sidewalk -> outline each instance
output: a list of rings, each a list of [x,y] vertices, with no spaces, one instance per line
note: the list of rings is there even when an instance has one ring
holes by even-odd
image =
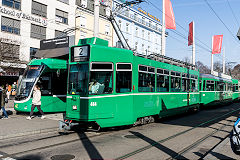
[[[13,111],[13,115],[8,116],[11,118],[7,119],[0,119],[0,124],[1,128],[0,133],[0,140],[2,139],[28,135],[35,134],[50,132],[53,132],[58,130],[58,121],[63,119],[62,118],[62,113],[50,114],[45,114],[46,118],[42,120],[40,117],[36,117],[31,120],[27,120],[25,117],[29,115],[16,115],[13,106],[13,100],[9,100],[9,102],[6,106],[6,110],[9,110]],[[3,113],[1,112],[0,112],[1,115]]]

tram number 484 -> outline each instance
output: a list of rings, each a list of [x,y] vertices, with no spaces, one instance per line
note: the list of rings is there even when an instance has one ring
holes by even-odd
[[[97,102],[92,102],[91,101],[90,106],[97,106]]]

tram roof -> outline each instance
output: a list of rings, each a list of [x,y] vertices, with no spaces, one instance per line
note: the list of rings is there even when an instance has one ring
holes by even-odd
[[[232,81],[232,79],[228,79],[220,77],[215,76],[211,74],[204,74],[200,73],[200,77],[203,78],[208,78],[215,79],[221,81],[233,82]]]
[[[34,59],[30,61],[28,65],[44,65],[48,66],[51,69],[67,69],[67,62],[66,60],[58,59],[50,58],[47,58],[43,59]]]

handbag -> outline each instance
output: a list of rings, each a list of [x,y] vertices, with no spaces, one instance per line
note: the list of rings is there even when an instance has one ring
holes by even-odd
[[[6,98],[4,99],[5,103],[8,103],[8,98]]]

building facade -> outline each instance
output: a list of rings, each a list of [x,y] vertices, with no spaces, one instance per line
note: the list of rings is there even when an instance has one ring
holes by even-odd
[[[93,37],[94,35],[94,0],[76,0],[77,9],[76,12],[76,28],[77,28],[75,36],[76,42],[77,44],[79,39]],[[113,31],[112,26],[110,22],[107,18],[107,14],[108,16],[110,13],[111,0],[107,2],[103,3],[100,3],[99,14],[99,32],[98,37],[108,41],[109,42],[109,46],[113,46]]]
[[[156,17],[139,8],[137,10],[129,7],[125,7],[127,8],[120,9],[115,18],[124,36],[131,48],[136,50],[136,52],[140,54],[147,55],[154,53],[156,54],[160,54],[161,52],[161,25],[160,20]],[[116,34],[117,33],[114,33],[113,40],[113,46],[116,47],[121,47],[121,44]],[[112,5],[113,10],[115,9],[117,5],[121,4],[121,0],[114,0]]]
[[[45,39],[53,38],[60,35],[64,34],[64,32],[72,29],[74,32],[71,34],[75,34],[75,15],[76,8],[75,1],[69,0],[0,0],[0,23],[1,27],[0,34],[0,68],[6,71],[0,77],[7,76],[13,76],[17,77],[19,69],[26,67],[25,63],[29,62],[36,52],[36,51],[40,46],[40,40]]]

